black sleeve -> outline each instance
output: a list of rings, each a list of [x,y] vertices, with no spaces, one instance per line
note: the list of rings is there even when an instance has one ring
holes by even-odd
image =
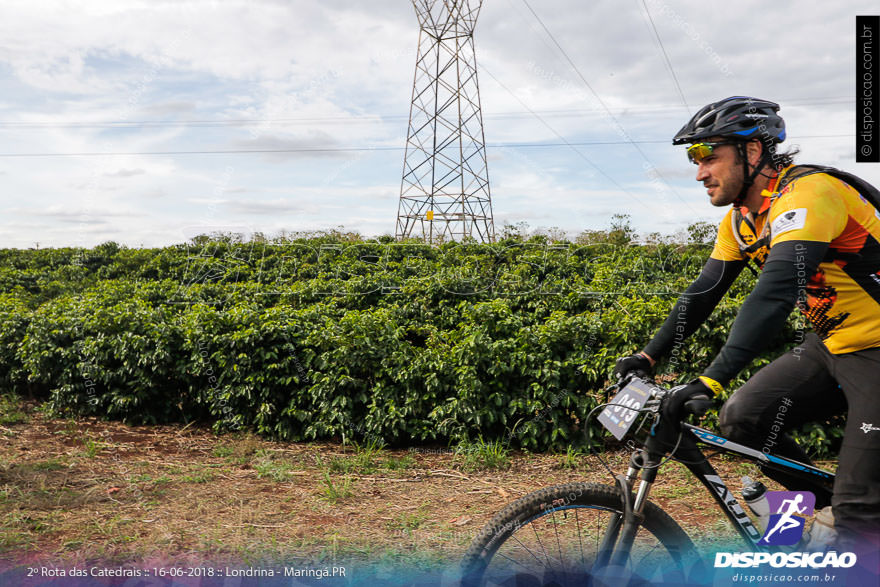
[[[698,277],[679,298],[668,317],[644,350],[652,359],[657,360],[668,353],[676,343],[682,341],[696,330],[711,313],[746,264],[746,261],[723,261],[711,258],[706,263]]]
[[[827,250],[829,243],[809,241],[788,241],[773,246],[757,284],[740,309],[735,320],[727,341],[713,362],[703,375],[725,385],[762,351],[771,334],[779,332],[783,327],[799,295],[802,295],[809,279],[815,272]]]

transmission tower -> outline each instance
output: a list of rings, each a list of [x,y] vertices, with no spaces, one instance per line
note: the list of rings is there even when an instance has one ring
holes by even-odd
[[[420,237],[430,243],[471,237],[482,242],[494,242],[494,229],[473,35],[482,0],[413,0],[420,26],[420,30],[396,232],[397,238]]]

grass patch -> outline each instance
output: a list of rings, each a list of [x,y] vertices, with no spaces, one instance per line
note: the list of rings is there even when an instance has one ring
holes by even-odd
[[[334,504],[353,495],[351,488],[352,483],[351,478],[347,476],[340,482],[334,483],[330,475],[328,470],[323,471],[322,486],[322,498],[332,504]]]
[[[337,457],[330,460],[329,471],[335,473],[349,474],[353,473],[362,474],[371,474],[382,468],[389,470],[401,470],[413,467],[414,460],[410,454],[402,457],[395,457],[390,455],[383,459],[386,453],[383,441],[372,439],[364,444],[352,443],[354,450],[354,456]]]
[[[399,471],[411,469],[415,464],[415,460],[411,454],[407,454],[401,457],[389,456],[384,463],[384,468],[391,471]]]
[[[510,449],[499,440],[487,442],[480,437],[477,441],[460,443],[455,449],[455,461],[462,470],[471,472],[485,470],[507,470],[510,466]]]
[[[34,538],[31,533],[11,530],[5,526],[0,526],[1,531],[0,534],[0,552],[7,550],[20,549],[25,547],[29,548],[33,546],[34,542]]]
[[[8,426],[23,423],[27,421],[27,414],[21,408],[21,400],[14,394],[10,393],[0,394],[0,425]]]
[[[428,516],[422,512],[411,512],[407,513],[402,513],[393,520],[389,521],[385,526],[390,530],[408,534],[417,529],[426,521],[428,520]]]
[[[203,469],[199,469],[183,476],[181,480],[188,483],[206,483],[214,480],[216,476],[213,472]]]
[[[259,478],[264,478],[279,482],[285,482],[289,480],[294,467],[291,463],[275,459],[266,450],[261,450],[256,453],[256,460],[253,466]]]
[[[37,472],[48,472],[61,470],[67,468],[67,466],[64,462],[57,458],[51,458],[44,461],[39,461],[19,466],[23,470],[29,470]]]
[[[42,514],[19,512],[7,513],[0,525],[0,551],[8,549],[13,550],[33,546],[36,536],[54,531],[58,526],[59,514],[51,512]]]
[[[348,474],[354,471],[355,466],[354,459],[343,457],[335,457],[330,460],[328,467],[329,472],[336,473]]]
[[[104,448],[104,444],[100,442],[96,442],[90,438],[83,439],[84,450],[82,454],[87,458],[95,458],[100,451]]]
[[[249,434],[241,436],[231,444],[226,444],[215,447],[212,453],[215,457],[224,458],[230,463],[242,466],[251,464],[254,459],[263,457],[266,453],[263,443],[257,438]]]
[[[212,452],[213,456],[220,458],[225,458],[232,457],[235,453],[235,448],[230,445],[219,445],[214,448]]]
[[[585,456],[583,452],[570,446],[568,446],[565,454],[559,456],[558,468],[569,470],[573,470],[577,468],[581,457]]]
[[[65,424],[63,429],[56,430],[54,434],[70,438],[78,438],[81,434],[81,429],[77,420],[74,417],[70,416],[65,419]]]
[[[358,472],[365,474],[374,472],[378,467],[376,459],[384,453],[384,440],[372,438],[365,444],[352,443],[355,449],[354,465],[354,469]]]

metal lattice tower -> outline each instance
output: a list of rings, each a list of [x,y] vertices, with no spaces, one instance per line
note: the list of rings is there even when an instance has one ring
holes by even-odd
[[[397,238],[420,237],[430,243],[471,237],[482,242],[494,242],[494,229],[473,35],[482,0],[413,0],[420,26],[420,30],[396,233]]]

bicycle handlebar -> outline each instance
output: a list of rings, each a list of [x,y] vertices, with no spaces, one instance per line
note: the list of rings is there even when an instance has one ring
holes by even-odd
[[[631,380],[638,379],[649,386],[652,391],[652,398],[658,401],[661,413],[662,413],[662,405],[669,395],[669,390],[656,384],[648,378],[647,374],[643,374],[634,372],[626,377],[620,379],[617,384],[618,389],[625,387]],[[698,417],[703,417],[714,404],[713,398],[704,394],[698,394],[683,404],[683,409],[682,416],[692,414]]]

